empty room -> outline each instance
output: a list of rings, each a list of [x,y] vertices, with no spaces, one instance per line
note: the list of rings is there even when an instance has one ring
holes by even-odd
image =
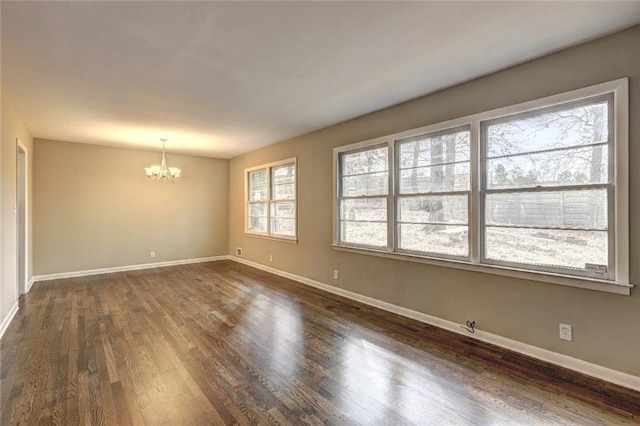
[[[339,425],[640,424],[640,172],[640,2],[472,2],[4,1],[0,3],[1,148],[0,153],[0,425],[143,425],[324,424]]]

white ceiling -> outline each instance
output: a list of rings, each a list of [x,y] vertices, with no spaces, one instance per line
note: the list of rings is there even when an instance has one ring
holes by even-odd
[[[227,158],[423,95],[635,24],[640,22],[640,2],[178,2],[1,2],[1,88],[8,94],[34,137],[158,150],[160,137],[168,137],[167,151]]]

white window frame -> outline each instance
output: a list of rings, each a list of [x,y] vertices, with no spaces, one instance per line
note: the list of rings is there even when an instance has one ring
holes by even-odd
[[[337,207],[338,211],[337,224],[339,228],[342,222],[340,215],[340,209],[341,201],[346,200],[352,200],[383,199],[387,200],[386,212],[387,216],[387,224],[391,213],[389,209],[389,196],[391,193],[391,179],[388,180],[388,185],[386,194],[374,195],[346,196],[342,194],[341,182],[342,176],[341,174],[338,178]],[[392,154],[388,150],[388,146],[385,144],[375,144],[343,152],[346,153],[354,153],[386,147],[387,149],[387,174],[391,168]],[[337,234],[339,239],[340,244],[372,250],[379,250],[384,248],[377,246],[362,244],[341,242],[340,237],[340,231],[338,230]],[[387,251],[391,248],[392,241],[390,238],[391,236],[387,229]],[[342,163],[342,155],[339,154],[337,167],[341,171]]]
[[[409,139],[415,139],[411,137],[409,138],[394,138],[393,147],[395,151],[395,158],[393,174],[395,183],[393,200],[394,210],[394,214],[397,216],[399,203],[402,198],[408,198],[418,196],[447,196],[451,195],[458,196],[463,195],[467,197],[468,207],[468,212],[470,212],[470,201],[472,197],[471,188],[471,164],[473,160],[470,153],[469,189],[465,190],[456,190],[432,192],[421,192],[413,194],[402,194],[400,191],[400,157],[399,153],[401,145]],[[469,231],[467,234],[469,253],[465,256],[458,256],[449,254],[430,252],[420,252],[401,248],[399,238],[399,229],[400,223],[397,217],[393,223],[394,227],[393,244],[394,252],[411,255],[442,258],[446,259],[467,261],[470,259],[471,247],[471,236]],[[415,138],[431,138],[439,135],[448,134],[464,131],[471,133],[470,125],[464,125],[458,127],[442,129],[438,131],[422,134],[415,135]],[[467,229],[471,225],[467,219],[467,225]]]
[[[628,78],[620,79],[530,101],[397,133],[345,146],[334,148],[334,228],[333,245],[334,249],[479,272],[619,294],[629,295],[633,286],[629,281],[629,175],[628,153],[629,137]],[[612,127],[608,130],[613,133],[613,146],[610,150],[609,164],[612,182],[609,193],[613,193],[613,201],[609,198],[609,225],[610,245],[609,256],[613,256],[613,270],[605,277],[583,276],[566,271],[534,269],[521,265],[490,263],[483,259],[482,241],[484,232],[482,228],[483,221],[482,210],[484,164],[481,147],[481,123],[505,117],[525,113],[609,94],[613,95],[613,110]],[[395,242],[397,238],[396,204],[398,196],[396,162],[396,141],[423,134],[435,133],[463,126],[471,126],[471,190],[469,205],[469,235],[470,259],[452,259],[439,256],[399,252]],[[387,228],[389,235],[387,249],[373,249],[341,243],[339,224],[339,162],[340,154],[382,144],[388,144],[390,161]]]
[[[298,197],[298,181],[297,158],[295,157],[279,161],[244,169],[244,231],[245,235],[297,243],[298,227],[298,207],[297,203]],[[295,230],[293,236],[274,233],[271,230],[271,205],[275,203],[282,202],[282,200],[273,200],[272,195],[272,190],[271,177],[273,169],[283,166],[292,166],[295,168],[295,180],[294,199],[289,201],[293,201],[295,208],[295,215],[294,224]],[[266,172],[266,200],[263,201],[266,207],[266,212],[267,232],[260,232],[249,229],[249,177],[252,172],[260,171],[263,170]]]

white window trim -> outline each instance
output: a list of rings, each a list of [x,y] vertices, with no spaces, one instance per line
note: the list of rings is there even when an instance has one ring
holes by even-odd
[[[629,134],[629,120],[628,77],[493,110],[479,113],[348,145],[334,148],[333,175],[334,182],[333,189],[333,247],[337,250],[371,255],[510,277],[625,295],[630,295],[633,285],[629,283],[629,172],[628,156]],[[615,280],[608,280],[517,268],[505,266],[480,263],[480,202],[481,192],[479,187],[481,180],[480,126],[481,122],[524,112],[528,112],[558,104],[580,100],[610,93],[614,94],[614,156],[613,160],[615,191],[614,237],[615,241]],[[473,234],[470,247],[470,261],[459,261],[435,257],[394,252],[393,250],[377,250],[344,244],[339,242],[339,205],[337,201],[339,192],[339,158],[341,153],[364,148],[375,145],[388,144],[391,163],[394,150],[394,141],[416,135],[440,131],[470,124],[471,130],[471,190],[469,234]],[[395,226],[395,218],[393,206],[389,207],[388,218],[392,230]],[[392,171],[389,184],[390,191],[394,190],[396,172]],[[395,192],[391,192],[390,199],[395,198]]]
[[[244,235],[273,240],[298,243],[298,182],[297,157],[287,159],[244,169]],[[295,197],[294,201],[295,209],[295,236],[290,236],[271,233],[271,215],[270,211],[271,197],[271,172],[273,168],[284,165],[293,165],[295,169]],[[248,229],[249,197],[249,174],[259,170],[266,170],[266,177],[267,197],[266,201],[267,209],[267,232],[259,232]]]

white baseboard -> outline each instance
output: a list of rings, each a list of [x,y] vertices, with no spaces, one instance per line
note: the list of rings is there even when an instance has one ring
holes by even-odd
[[[25,290],[25,293],[29,293],[30,290],[34,282],[35,282],[34,277],[31,277],[31,278],[27,283]]]
[[[18,311],[19,307],[19,305],[17,301],[16,301],[9,312],[0,325],[0,339],[1,339]]]
[[[491,344],[537,359],[633,390],[640,391],[640,377],[632,375],[541,348],[520,342],[477,329],[474,334],[470,334],[462,329],[457,323],[382,301],[320,282],[263,265],[234,256],[226,256],[231,260],[302,283],[355,301],[406,317]]]
[[[199,258],[150,263],[146,264],[130,265],[115,267],[78,271],[68,272],[34,276],[31,281],[35,282],[77,277],[128,271],[154,268],[188,264],[208,262],[228,259],[230,257],[225,255],[219,256]]]

